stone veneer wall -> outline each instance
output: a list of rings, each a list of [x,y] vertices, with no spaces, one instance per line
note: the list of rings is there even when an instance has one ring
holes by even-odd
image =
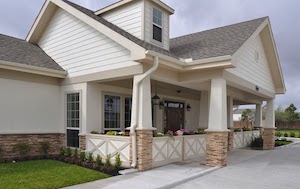
[[[263,148],[265,150],[272,150],[274,148],[275,142],[275,128],[264,128],[263,135],[263,141],[264,139]]]
[[[79,135],[79,146],[80,150],[86,150],[86,136],[84,135]]]
[[[206,145],[206,165],[211,166],[218,166],[223,167],[227,165],[228,137],[228,132],[207,132]]]
[[[43,155],[42,151],[41,150],[41,143],[45,142],[49,142],[50,146],[49,150],[49,154],[53,155],[59,153],[59,148],[66,145],[65,138],[65,134],[1,134],[0,137],[0,147],[2,151],[1,157],[4,159],[8,159],[19,158],[20,154],[17,149],[16,151],[15,149],[18,144],[27,144],[31,146],[31,149],[29,153],[28,152],[29,156],[39,156]]]
[[[152,149],[153,135],[153,131],[151,130],[138,130],[137,132],[136,130],[137,138],[137,157],[138,159],[137,166],[140,171],[143,171],[148,170],[152,168]]]
[[[233,149],[233,147],[234,143],[233,145],[234,141],[234,129],[230,129],[230,132],[228,134],[228,151],[232,151]]]

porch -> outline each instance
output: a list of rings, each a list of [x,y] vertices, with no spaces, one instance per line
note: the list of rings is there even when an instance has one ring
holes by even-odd
[[[152,142],[152,168],[158,167],[166,165],[173,163],[187,161],[194,161],[198,162],[205,163],[206,147],[206,134],[202,134],[200,135],[188,135],[169,137],[170,136],[162,137],[153,137]],[[85,134],[86,142],[86,151],[93,153],[94,156],[100,155],[104,160],[108,155],[112,155],[112,161],[115,161],[116,154],[119,153],[124,167],[130,167],[131,150],[131,142],[130,137],[126,136],[113,136],[94,134]],[[243,131],[234,133],[233,144],[233,149],[235,150],[240,148],[244,148],[250,145],[252,138],[257,137],[261,134],[259,130],[255,130],[253,131]]]
[[[140,170],[145,170],[168,163],[198,157],[205,154],[206,158],[206,165],[213,166],[227,166],[227,153],[234,148],[242,147],[248,144],[250,139],[243,134],[242,137],[233,133],[233,105],[256,104],[255,127],[262,127],[262,103],[266,101],[266,117],[263,135],[264,139],[264,149],[272,149],[274,145],[274,100],[275,94],[242,79],[223,69],[210,69],[197,67],[185,72],[167,68],[163,61],[156,57],[143,62],[143,67],[145,71],[141,74],[120,77],[118,73],[114,73],[114,77],[71,86],[72,90],[81,90],[82,107],[82,123],[80,129],[80,148],[105,156],[110,153],[114,157],[118,153],[122,154],[123,161]],[[153,133],[165,133],[170,130],[174,132],[182,129],[192,132],[202,130],[207,134],[203,136],[187,136],[168,138],[153,138]],[[124,131],[130,129],[130,136],[125,139],[111,137],[107,138],[91,137],[90,132],[104,134],[109,131]]]

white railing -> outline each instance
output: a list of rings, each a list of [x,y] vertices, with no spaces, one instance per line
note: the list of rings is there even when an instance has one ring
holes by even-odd
[[[258,137],[260,135],[260,131],[254,130],[256,131],[250,131],[236,132],[234,133],[233,144],[233,149],[237,149],[246,147],[250,145],[253,138]]]
[[[185,136],[184,137],[184,144],[183,148],[184,148],[183,160],[188,160],[198,158],[201,156],[206,154],[206,135],[193,135],[189,136],[187,135]]]
[[[101,135],[91,134],[87,134],[86,137],[86,151],[88,152],[92,152],[95,158],[99,153],[100,157],[101,155],[104,162],[106,158],[110,153],[112,160],[111,158],[113,164],[114,163],[117,153],[119,153],[122,162],[122,166],[126,167],[130,167],[130,161],[129,163],[130,157],[130,137],[116,136]]]
[[[153,139],[152,150],[152,167],[156,167],[176,162],[197,158],[201,156],[201,155],[205,155],[206,149],[206,135],[183,135],[185,136],[163,137],[154,137]]]

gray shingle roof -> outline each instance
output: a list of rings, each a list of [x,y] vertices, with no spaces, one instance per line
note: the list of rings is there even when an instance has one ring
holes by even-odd
[[[232,55],[236,52],[267,18],[267,17],[261,18],[236,24],[214,29],[196,33],[171,39],[170,40],[170,50],[176,57],[185,59],[190,58],[194,60],[209,58],[227,55]]]
[[[29,43],[24,40],[15,38],[8,36],[0,34],[0,60],[17,63],[40,67],[45,68],[61,71],[64,71],[57,63],[44,52],[41,48],[36,45]]]
[[[228,26],[223,27],[201,32],[179,37],[170,39],[170,49],[169,51],[165,49],[158,47],[140,39],[127,32],[115,25],[107,21],[100,16],[95,15],[93,11],[90,10],[68,1],[69,0],[63,0],[68,4],[92,18],[96,20],[120,34],[124,37],[130,40],[144,48],[150,50],[166,55],[179,59],[182,58],[184,59],[191,58],[194,60],[209,58],[227,55],[233,55],[257,29],[267,17],[265,17]]]

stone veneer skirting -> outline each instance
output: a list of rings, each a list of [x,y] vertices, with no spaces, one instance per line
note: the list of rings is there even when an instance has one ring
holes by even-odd
[[[86,150],[86,136],[84,135],[79,135],[79,146],[80,150]]]
[[[206,144],[206,165],[211,166],[218,166],[223,167],[227,165],[228,137],[228,132],[209,132],[207,133]]]
[[[228,151],[232,151],[233,149],[234,143],[233,145],[234,141],[234,129],[230,129],[230,132],[228,134]]]
[[[264,128],[263,135],[263,141],[264,139],[263,148],[265,150],[272,150],[274,148],[275,142],[275,128]]]
[[[148,170],[152,168],[152,149],[153,135],[153,131],[151,130],[138,130],[136,131],[137,139],[137,157],[138,161],[137,162],[137,166],[140,171],[143,171]]]
[[[18,144],[26,144],[30,145],[31,149],[29,153],[28,152],[29,156],[40,156],[44,155],[41,149],[41,143],[45,142],[49,142],[50,146],[49,150],[49,154],[53,155],[59,153],[59,148],[66,145],[65,138],[65,134],[0,134],[0,147],[2,150],[1,158],[6,159],[20,158],[20,154],[19,151],[15,149]]]

